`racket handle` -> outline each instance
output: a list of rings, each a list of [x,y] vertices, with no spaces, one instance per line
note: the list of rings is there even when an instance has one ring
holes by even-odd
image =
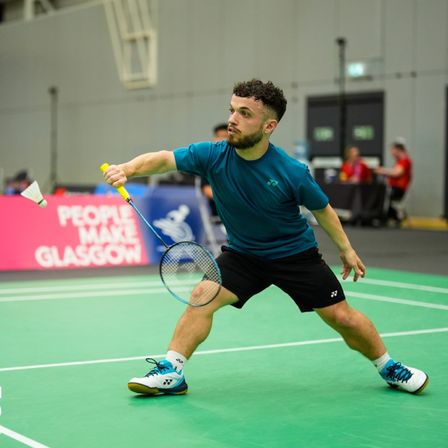
[[[130,194],[128,192],[124,186],[120,186],[122,187],[115,187],[118,192],[125,201],[130,202],[131,200]],[[100,166],[100,170],[104,173],[107,169],[109,166],[109,164],[108,163],[104,163]]]

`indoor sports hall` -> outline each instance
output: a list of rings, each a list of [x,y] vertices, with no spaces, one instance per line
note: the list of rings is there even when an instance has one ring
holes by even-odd
[[[448,0],[101,0],[4,0],[0,10],[0,448],[109,448],[159,446],[219,448],[286,447],[339,448],[444,447],[448,445],[448,388],[445,373],[448,367],[448,132]],[[425,371],[430,381],[420,394],[390,388],[369,360],[347,347],[341,336],[313,312],[303,313],[281,289],[272,285],[255,296],[240,310],[227,305],[214,314],[212,331],[184,366],[189,393],[147,395],[130,392],[127,381],[161,366],[176,324],[197,292],[197,284],[221,287],[220,267],[213,260],[229,242],[222,217],[217,216],[206,190],[207,179],[175,171],[130,179],[119,192],[105,181],[103,172],[140,154],[185,147],[196,141],[224,146],[242,156],[232,135],[235,83],[252,79],[271,80],[287,98],[287,109],[270,140],[313,174],[317,187],[328,197],[351,244],[367,268],[364,278],[342,280],[342,262],[335,235],[319,226],[319,215],[301,206],[302,223],[313,230],[320,252],[343,286],[347,302],[372,320],[394,360]],[[164,271],[167,253],[178,244],[192,245],[206,255],[207,267],[185,252]],[[256,233],[265,217],[260,209],[260,217],[244,224]],[[265,182],[268,192],[282,186],[274,175]],[[367,175],[343,166],[361,162]],[[226,143],[219,143],[217,129],[224,123]],[[403,170],[410,170],[405,186],[392,181],[403,176]]]

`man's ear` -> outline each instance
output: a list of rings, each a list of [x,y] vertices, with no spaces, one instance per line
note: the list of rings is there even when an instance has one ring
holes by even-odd
[[[268,119],[265,124],[265,125],[264,129],[265,133],[270,134],[275,130],[278,124],[277,120],[273,119]]]

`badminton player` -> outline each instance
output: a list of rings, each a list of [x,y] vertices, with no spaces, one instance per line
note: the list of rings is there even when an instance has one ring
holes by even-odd
[[[231,98],[227,140],[216,142],[203,142],[170,151],[153,152],[141,155],[126,163],[110,166],[105,175],[106,181],[116,187],[124,185],[128,178],[177,170],[201,176],[211,185],[218,212],[228,232],[228,243],[216,260],[222,272],[222,288],[216,299],[204,307],[187,307],[176,327],[165,358],[159,362],[147,359],[155,365],[145,376],[132,378],[127,385],[131,391],[147,395],[168,394],[185,394],[188,389],[184,374],[185,365],[198,346],[205,340],[211,331],[213,314],[227,304],[241,309],[248,300],[271,285],[276,285],[292,298],[301,312],[316,312],[323,321],[339,333],[350,348],[359,352],[372,362],[381,376],[390,386],[412,393],[421,392],[428,382],[428,375],[422,371],[398,362],[390,356],[379,334],[370,320],[347,303],[341,283],[323,260],[318,250],[314,232],[300,212],[301,204],[308,208],[339,250],[342,263],[342,279],[346,280],[353,270],[353,281],[365,276],[365,266],[353,248],[326,196],[311,176],[307,166],[292,158],[284,151],[269,141],[286,110],[287,103],[282,91],[270,82],[255,80],[235,84]]]

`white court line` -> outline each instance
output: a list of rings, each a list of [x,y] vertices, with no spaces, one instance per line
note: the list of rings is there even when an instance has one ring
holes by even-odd
[[[408,289],[412,289],[424,291],[429,292],[433,292],[437,293],[448,294],[448,288],[436,287],[431,286],[400,282],[364,278],[360,279],[361,283],[376,285],[383,286],[388,286],[397,288]],[[448,277],[447,282],[448,284]]]
[[[162,286],[162,281],[160,279],[152,281],[119,282],[112,281],[107,283],[102,283],[75,285],[58,285],[43,287],[12,288],[6,288],[0,289],[0,295],[30,293],[56,292],[75,291],[85,291],[117,289],[125,289],[145,288],[157,286]],[[195,283],[195,281],[179,281],[178,285],[191,285]]]
[[[109,363],[126,362],[131,361],[142,360],[146,358],[164,358],[166,354],[158,354],[154,355],[138,356],[133,357],[117,358],[101,359],[86,361],[81,361],[58,363],[34,365],[12,367],[0,368],[0,373],[5,372],[27,370],[49,368],[61,367],[78,366]],[[342,342],[342,338],[332,338],[312,340],[284,343],[263,345],[229,348],[210,350],[204,350],[195,352],[193,356],[249,351],[290,347]],[[385,333],[381,333],[382,338],[391,337],[396,337],[417,335],[426,334],[443,333],[448,332],[448,327],[437,328]]]
[[[0,297],[0,303],[5,302],[35,301],[44,300],[59,300],[81,298],[90,297],[88,298],[103,297],[108,297],[113,296],[153,294],[164,292],[167,292],[165,288],[158,289],[141,289],[117,290],[113,289],[105,291],[100,291],[92,293],[90,292],[68,292],[62,291],[58,293],[48,294],[41,294],[18,296]]]
[[[87,284],[77,285],[58,285],[43,287],[36,287],[6,288],[0,289],[0,295],[14,294],[55,292],[74,291],[107,290],[112,288],[117,289],[152,287],[153,286],[160,286],[162,283],[160,279],[156,281],[146,282],[125,282],[115,283],[112,281],[109,283],[92,284],[92,285]]]
[[[409,305],[419,307],[429,308],[434,309],[448,310],[448,305],[437,304],[419,301],[403,299],[384,296],[380,296],[371,294],[360,293],[348,291],[345,292],[348,297],[353,297],[370,300],[384,302],[395,303],[403,305]]]
[[[58,300],[82,298],[89,297],[87,298],[103,297],[137,295],[148,295],[164,293],[169,293],[164,287],[159,289],[135,289],[117,290],[113,289],[108,291],[104,291],[92,293],[88,292],[73,292],[73,293],[61,291],[60,293],[48,294],[41,294],[21,296],[0,297],[0,303],[9,302],[34,301],[45,300]],[[181,292],[190,291],[191,288],[180,288],[176,291]]]
[[[0,297],[0,303],[15,302],[50,300],[59,300],[83,298],[108,297],[116,296],[141,295],[167,294],[166,288],[141,289],[135,288],[133,289],[119,290],[113,289],[106,291],[98,291],[93,293],[89,292],[64,292],[49,294],[41,294],[18,296]],[[377,295],[353,292],[346,290],[347,297],[355,297],[369,300],[395,303],[403,305],[422,307],[436,309],[448,310],[448,306],[428,302],[396,298]],[[179,288],[177,292],[189,292],[190,288]]]
[[[124,289],[128,288],[132,289],[145,288],[156,286],[161,286],[161,279],[155,280],[140,280],[124,282],[111,280],[110,282],[101,283],[74,285],[57,285],[42,287],[22,287],[18,288],[14,287],[0,288],[0,295],[31,293],[38,293],[51,292],[103,290],[116,289]],[[448,288],[436,287],[431,286],[400,282],[364,278],[359,282],[366,284],[393,287],[400,289],[412,289],[422,291],[439,293],[444,294],[448,294]],[[178,283],[188,285],[194,282],[180,282]]]
[[[19,442],[32,448],[48,448],[48,446],[44,445],[29,438],[13,431],[5,427],[0,425],[0,435],[2,434]]]

